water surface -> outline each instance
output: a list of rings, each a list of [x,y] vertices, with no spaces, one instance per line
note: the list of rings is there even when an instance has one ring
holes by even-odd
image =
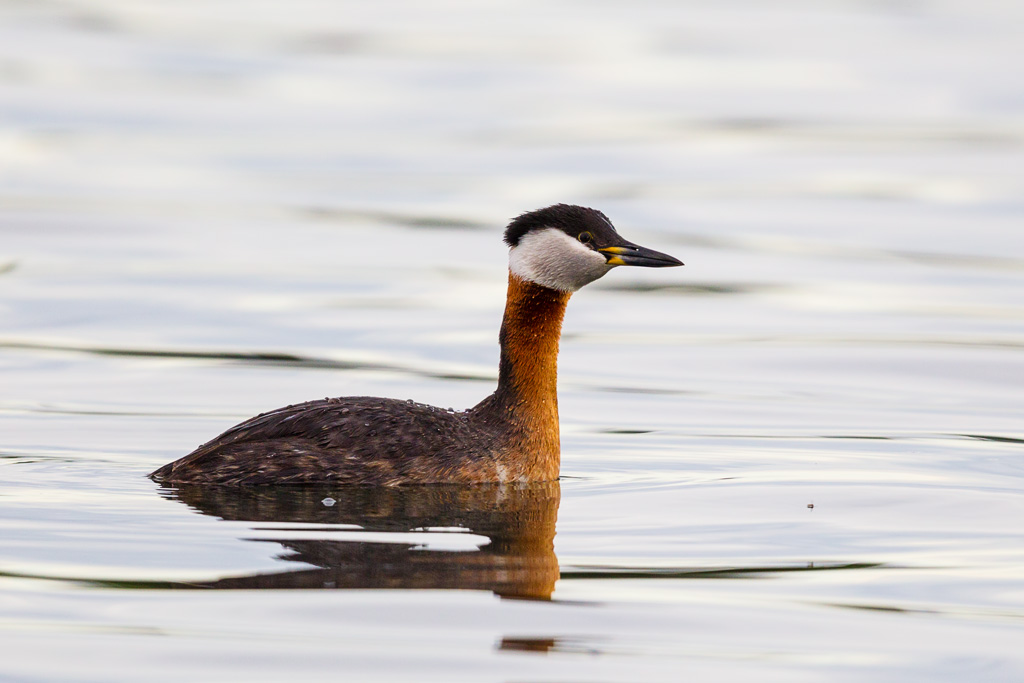
[[[16,681],[268,680],[604,681],[749,680],[1019,680],[1024,677],[1024,181],[1021,12],[1010,5],[930,2],[532,4],[352,5],[308,1],[288,5],[80,2],[0,3],[0,679]],[[500,229],[512,216],[561,200],[603,209],[627,238],[682,258],[685,269],[616,271],[572,298],[559,362],[564,477],[557,486],[404,491],[162,489],[144,476],[242,419],[276,406],[330,395],[382,395],[464,408],[493,390],[506,267]]]

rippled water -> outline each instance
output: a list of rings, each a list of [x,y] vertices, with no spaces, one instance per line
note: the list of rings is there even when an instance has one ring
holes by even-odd
[[[1024,672],[1024,95],[1015,67],[1024,61],[1023,12],[1010,2],[630,3],[423,4],[70,2],[0,3],[0,678],[6,681],[274,680],[600,681],[755,680],[1022,680]],[[588,204],[608,212],[626,238],[679,256],[688,266],[670,271],[618,270],[573,297],[559,361],[564,479],[556,486],[405,491],[160,489],[144,475],[247,416],[284,404],[331,395],[384,395],[464,408],[492,391],[507,258],[499,230],[512,215],[558,201]]]

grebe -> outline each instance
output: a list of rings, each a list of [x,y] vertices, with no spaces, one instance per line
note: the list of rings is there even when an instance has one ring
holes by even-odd
[[[321,483],[377,485],[552,481],[559,477],[560,450],[556,387],[556,365],[562,318],[571,293],[619,266],[667,267],[684,265],[677,259],[623,240],[604,213],[585,207],[559,204],[518,216],[508,226],[503,237],[510,249],[507,301],[499,336],[500,362],[497,390],[474,407],[458,413],[410,401],[368,397],[329,398],[293,405],[256,416],[232,428],[182,458],[158,469],[149,476],[162,483],[223,484],[298,484]]]

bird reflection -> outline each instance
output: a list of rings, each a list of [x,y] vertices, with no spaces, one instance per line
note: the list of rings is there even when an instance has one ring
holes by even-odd
[[[280,559],[315,566],[285,572],[226,578],[200,585],[212,588],[340,588],[489,590],[505,598],[549,599],[560,572],[553,545],[560,492],[557,482],[507,485],[440,485],[397,487],[277,486],[231,487],[180,485],[164,488],[161,493],[204,514],[228,520],[259,522],[263,531],[274,531],[273,523],[335,525],[358,526],[358,531],[391,533],[419,531],[433,527],[457,527],[490,539],[476,551],[431,550],[419,544],[372,541],[334,540],[261,537],[257,540],[278,542],[288,550]],[[294,534],[295,526],[280,529]]]

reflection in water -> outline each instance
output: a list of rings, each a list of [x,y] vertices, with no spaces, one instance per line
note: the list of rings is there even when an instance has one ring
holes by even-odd
[[[580,637],[503,637],[495,648],[500,651],[548,654],[549,653],[566,653],[596,655],[606,653],[605,648],[592,637]]]
[[[375,487],[302,486],[216,487],[196,485],[180,485],[163,489],[164,496],[183,502],[202,513],[228,520],[358,526],[362,531],[391,533],[419,531],[433,527],[459,527],[491,540],[476,551],[433,550],[414,543],[315,539],[311,540],[260,538],[280,543],[291,552],[282,559],[316,566],[287,572],[227,578],[196,586],[216,588],[369,588],[490,590],[503,597],[549,599],[560,572],[553,544],[560,493],[558,481],[540,484],[506,485]]]

